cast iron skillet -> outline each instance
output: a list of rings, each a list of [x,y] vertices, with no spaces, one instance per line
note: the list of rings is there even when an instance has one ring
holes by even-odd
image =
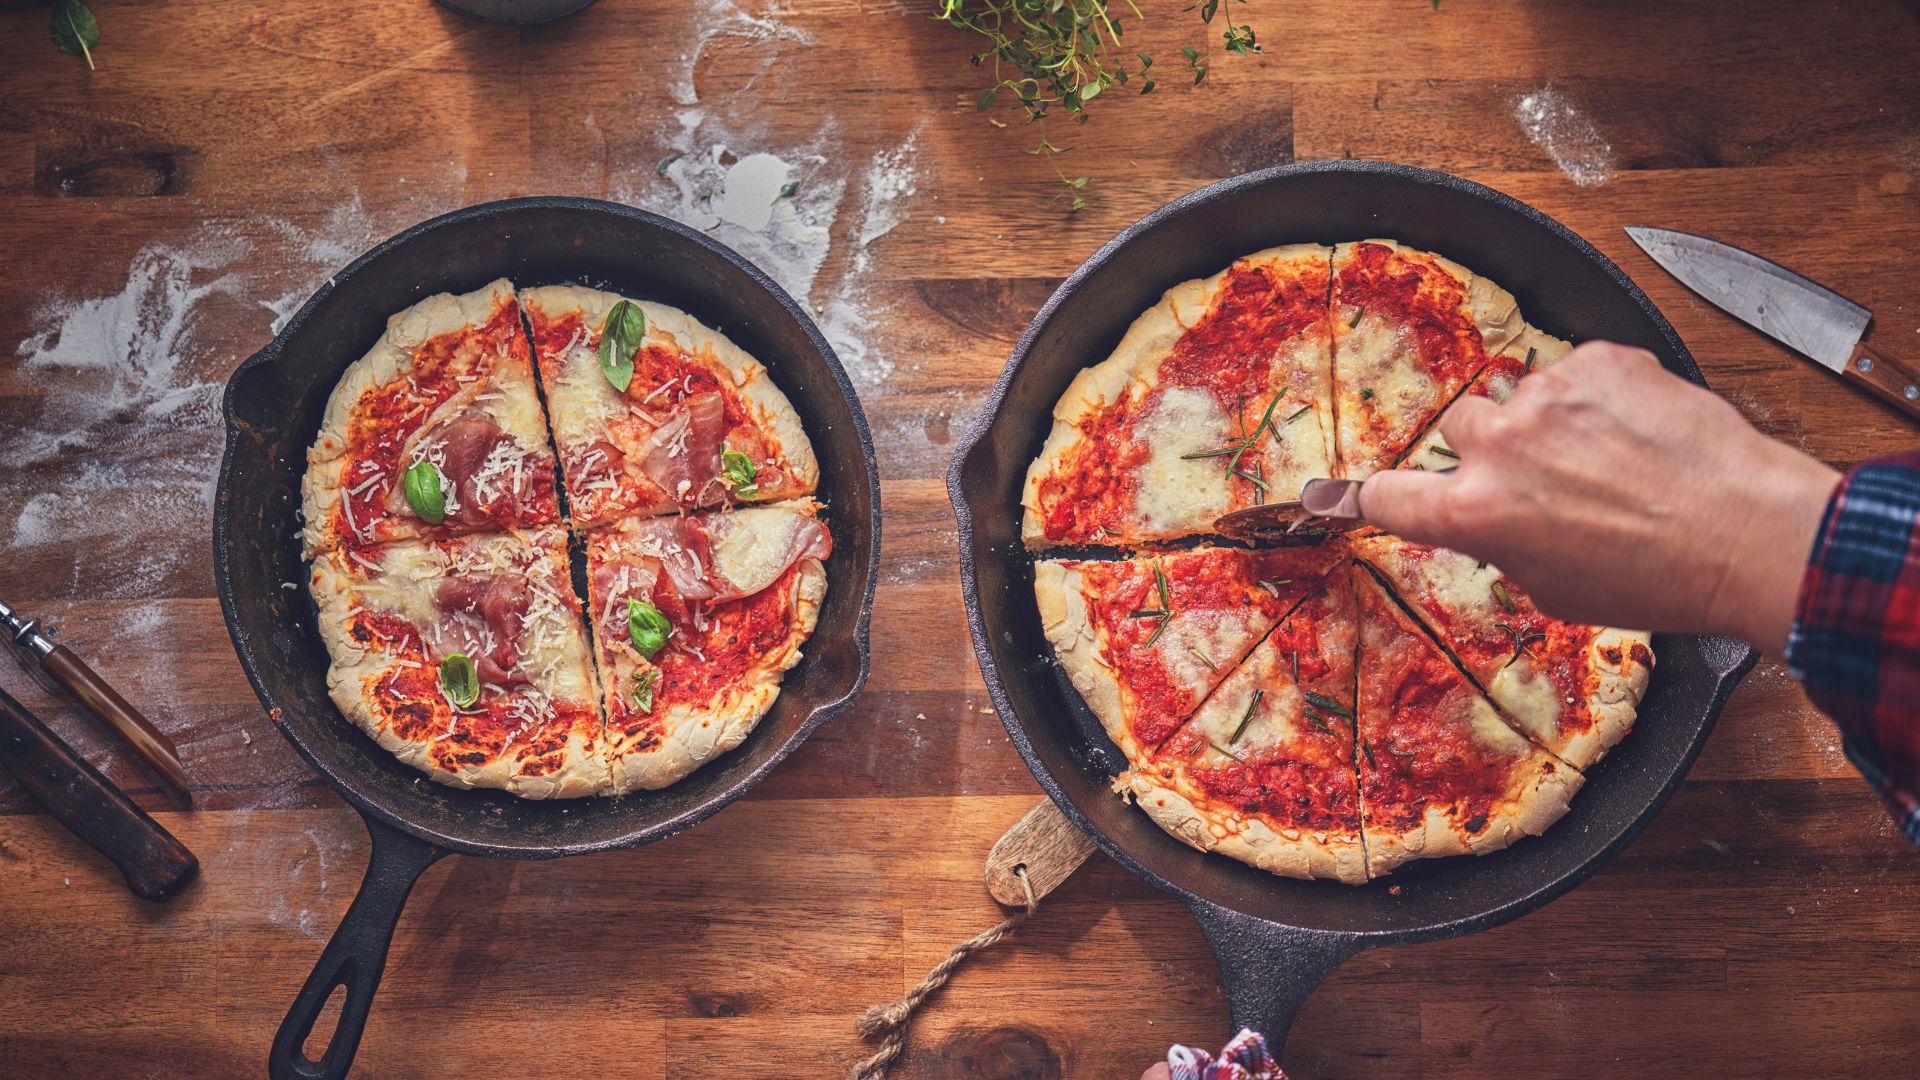
[[[1495,855],[1434,860],[1361,887],[1277,878],[1224,857],[1203,855],[1179,843],[1110,792],[1107,780],[1125,764],[1051,657],[1033,599],[1031,564],[1019,537],[1022,480],[1050,427],[1050,409],[1076,372],[1109,354],[1130,322],[1177,282],[1212,274],[1239,256],[1281,243],[1389,237],[1448,256],[1510,288],[1533,324],[1570,339],[1606,338],[1648,348],[1671,370],[1699,383],[1701,375],[1673,329],[1618,267],[1563,226],[1509,196],[1451,176],[1384,162],[1333,161],[1281,167],[1240,176],[1193,192],[1133,225],[1096,253],[1055,291],[1016,347],[981,418],[956,451],[948,483],[958,519],[966,607],[985,682],[1015,746],[1060,809],[1121,864],[1190,906],[1222,967],[1233,1024],[1263,1031],[1278,1051],[1298,1006],[1343,960],[1366,947],[1431,940],[1481,930],[1528,912],[1577,884],[1630,841],[1680,782],[1736,683],[1758,657],[1747,645],[1723,638],[1657,637],[1657,667],[1633,733],[1592,771],[1568,814],[1548,832]]]
[[[236,369],[225,392],[227,440],[215,502],[213,563],[224,616],[243,669],[285,737],[365,819],[374,844],[363,886],[273,1040],[270,1075],[307,1080],[345,1076],[358,1045],[399,914],[418,874],[447,853],[509,858],[546,858],[644,845],[688,828],[742,794],[856,695],[868,674],[868,624],[880,538],[878,480],[865,416],[836,357],[802,309],[760,271],[725,247],[670,220],[615,204],[575,198],[526,198],[475,206],[423,223],[379,245],[336,275],[299,310],[275,340]],[[296,514],[306,451],[316,433],[327,397],[346,367],[376,341],[388,316],[435,292],[472,290],[502,275],[524,287],[575,280],[685,308],[763,361],[804,421],[820,462],[820,491],[835,540],[825,605],[803,661],[786,675],[777,703],[742,746],[668,789],[620,798],[533,802],[492,791],[460,791],[428,780],[384,751],[341,716],[325,690],[328,661],[306,590],[281,587],[305,579]],[[329,995],[340,985],[347,989],[338,1025],[318,1062],[306,1059],[302,1047]]]

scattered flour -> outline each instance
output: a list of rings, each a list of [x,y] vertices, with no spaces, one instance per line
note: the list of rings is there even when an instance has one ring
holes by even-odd
[[[892,231],[908,214],[899,204],[902,199],[915,195],[917,178],[916,155],[919,130],[915,129],[898,147],[876,153],[865,175],[865,191],[863,219],[858,234],[858,245],[863,250],[874,241]]]
[[[1528,140],[1541,149],[1568,178],[1581,187],[1597,186],[1611,179],[1614,173],[1613,149],[1591,121],[1550,85],[1516,100],[1513,116]]]
[[[770,3],[762,14],[749,14],[732,0],[708,0],[704,3],[686,5],[686,10],[693,13],[689,33],[691,44],[679,58],[683,66],[668,75],[667,93],[679,105],[698,105],[697,72],[703,53],[718,38],[733,38],[752,45],[784,41],[806,46],[813,42],[812,36],[775,18],[775,9]],[[772,50],[762,48],[760,65],[747,85],[764,73],[775,58]]]

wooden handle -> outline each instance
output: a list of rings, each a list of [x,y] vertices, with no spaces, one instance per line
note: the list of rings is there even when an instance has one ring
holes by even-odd
[[[1050,800],[1042,800],[1004,833],[991,850],[986,860],[986,882],[989,893],[1002,905],[1024,907],[1028,898],[1014,869],[1024,866],[1026,879],[1035,900],[1042,899],[1073,874],[1095,850],[1094,841],[1076,827]]]
[[[198,861],[191,852],[13,698],[0,689],[0,762],[13,772],[22,784],[57,820],[116,865],[134,894],[154,901],[167,900],[198,873]]]
[[[98,717],[110,725],[128,745],[190,805],[191,795],[187,778],[179,761],[177,751],[170,739],[150,722],[66,646],[57,644],[42,662],[48,673]]]
[[[1845,379],[1872,392],[1898,407],[1912,417],[1920,418],[1920,374],[1903,364],[1877,353],[1862,342],[1856,345],[1853,355],[1842,374]]]

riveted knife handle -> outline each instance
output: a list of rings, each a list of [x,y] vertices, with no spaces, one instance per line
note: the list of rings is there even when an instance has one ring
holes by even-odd
[[[13,698],[0,689],[0,760],[18,779],[23,787],[68,829],[119,867],[133,894],[156,902],[168,899],[195,876],[200,865],[189,850]]]
[[[1853,355],[1842,374],[1845,379],[1873,392],[1914,418],[1920,419],[1920,373],[1904,364],[1876,352],[1862,342],[1856,345]]]

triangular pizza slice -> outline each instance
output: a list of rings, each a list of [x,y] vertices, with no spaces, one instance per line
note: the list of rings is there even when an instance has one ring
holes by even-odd
[[[1348,574],[1335,571],[1220,683],[1192,718],[1158,748],[1149,763],[1124,774],[1118,783],[1165,830],[1199,850],[1221,852],[1282,876],[1362,883],[1367,878],[1355,770],[1354,657],[1358,631]]]
[[[1357,536],[1350,541],[1357,555],[1384,577],[1393,590],[1519,728],[1569,764],[1582,770],[1597,761],[1630,730],[1654,663],[1650,636],[1642,632],[1567,623],[1542,615],[1524,592],[1496,568],[1455,551],[1414,544],[1388,534]]]
[[[1294,244],[1249,255],[1212,277],[1178,284],[1133,323],[1110,358],[1081,371],[1054,408],[1054,427],[1026,477],[1023,539],[1030,548],[1089,543],[1132,544],[1210,532],[1217,516],[1257,503],[1295,498],[1304,479],[1329,475],[1331,465],[1330,354],[1327,306],[1329,248]]]
[[[1286,613],[1314,591],[1343,558],[1336,550],[1312,547],[1250,550],[1209,547],[1123,561],[1049,560],[1035,564],[1035,588],[1043,629],[1068,677],[1130,763],[1138,765],[1189,716],[1213,688]]]
[[[1333,391],[1338,455],[1344,476],[1358,480],[1394,465],[1445,408],[1520,331],[1523,323],[1513,297],[1494,283],[1443,257],[1403,246],[1389,239],[1339,244],[1332,260],[1331,311]]]
[[[1357,564],[1351,568],[1361,625],[1357,667],[1358,768],[1363,827],[1370,876],[1378,877],[1413,859],[1498,851],[1527,835],[1538,835],[1567,812],[1570,798],[1582,783],[1582,775],[1511,728],[1433,640],[1407,615],[1368,570]]]
[[[1511,396],[1521,378],[1553,363],[1566,354],[1572,347],[1569,342],[1546,334],[1529,325],[1524,325],[1521,333],[1492,359],[1459,397],[1479,396],[1502,404]],[[1439,430],[1439,418],[1418,438],[1402,460],[1399,467],[1440,471],[1454,466],[1458,459]]]

